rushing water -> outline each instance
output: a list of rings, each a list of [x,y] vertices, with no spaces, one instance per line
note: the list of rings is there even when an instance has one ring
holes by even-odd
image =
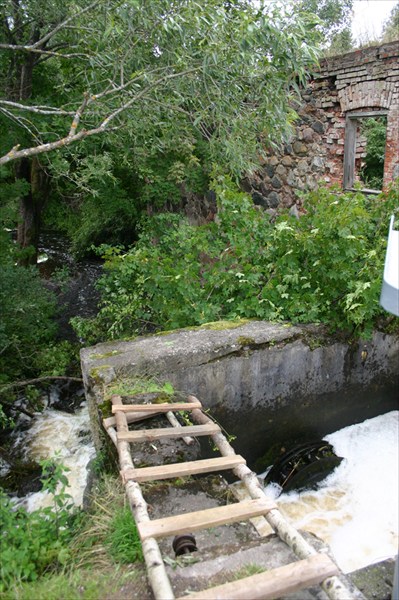
[[[27,432],[19,440],[19,444],[23,443],[25,458],[37,461],[54,457],[70,470],[66,474],[69,484],[66,491],[71,497],[76,506],[82,506],[84,491],[87,484],[88,474],[88,464],[95,454],[94,446],[91,440],[89,418],[86,403],[74,413],[69,413],[52,409],[48,409],[41,415],[36,418]],[[46,506],[51,505],[51,498],[45,491],[38,491],[29,494],[23,498],[16,500],[18,504],[22,504],[30,511]]]
[[[279,508],[296,528],[311,531],[330,545],[338,565],[345,572],[350,572],[397,554],[398,543],[398,440],[399,410],[388,413],[345,428],[325,437],[333,446],[336,453],[345,459],[316,491],[293,492],[281,495],[278,500]],[[95,452],[89,434],[89,417],[85,405],[74,414],[49,409],[33,423],[23,440],[26,454],[37,460],[57,454],[64,465],[70,469],[68,476],[70,485],[68,490],[78,507],[82,504],[84,490],[87,482],[87,467]],[[30,510],[49,504],[50,500],[45,492],[36,492],[27,495],[21,502]],[[271,485],[266,489],[270,495],[275,491]]]
[[[310,531],[327,542],[330,546],[340,568],[347,573],[396,555],[398,551],[398,497],[399,411],[394,411],[342,429],[323,438],[333,445],[336,454],[344,458],[341,464],[324,481],[317,491],[283,494],[277,499],[281,512],[287,516],[296,528]],[[273,486],[268,486],[267,491],[273,495]]]

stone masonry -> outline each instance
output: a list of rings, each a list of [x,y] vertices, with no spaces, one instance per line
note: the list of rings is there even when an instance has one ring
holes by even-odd
[[[295,107],[299,116],[294,133],[279,153],[272,154],[264,161],[260,170],[250,178],[243,182],[244,189],[251,194],[255,203],[267,209],[297,205],[300,209],[301,201],[296,192],[312,190],[322,183],[343,185],[344,175],[345,136],[350,116],[373,112],[386,113],[387,131],[384,171],[384,189],[399,176],[399,40],[376,47],[370,47],[342,55],[323,59],[314,77],[302,94],[302,102]],[[364,151],[363,140],[358,137],[354,152],[358,165]]]

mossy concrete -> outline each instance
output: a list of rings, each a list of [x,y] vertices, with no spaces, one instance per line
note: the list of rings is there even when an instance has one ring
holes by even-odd
[[[399,360],[399,337],[375,332],[369,341],[350,342],[328,336],[322,327],[302,327],[251,321],[208,328],[187,329],[128,341],[112,342],[81,350],[82,369],[97,449],[103,447],[105,437],[100,426],[101,409],[108,406],[104,399],[115,384],[131,378],[140,377],[156,378],[161,382],[170,381],[176,390],[196,395],[213,414],[218,413],[223,426],[223,408],[236,414],[238,442],[242,435],[239,430],[252,428],[248,417],[266,409],[268,420],[257,419],[269,447],[272,442],[266,427],[277,428],[278,415],[288,411],[297,427],[296,411],[306,412],[311,396],[328,412],[336,402],[325,403],[326,396],[342,397],[342,404],[348,406],[351,389],[374,391],[386,384],[395,385]],[[256,563],[270,567],[270,559],[276,559],[276,567],[294,559],[286,545],[275,537],[254,539],[253,533],[229,526],[224,530],[222,547],[197,534],[201,549],[196,556],[202,560],[191,566],[167,568],[175,584],[182,591],[204,586],[211,576],[213,585],[225,581],[226,564],[232,570]],[[147,491],[152,512],[160,507],[169,514],[193,509],[198,502],[210,503],[212,484],[200,494],[197,488],[189,499],[184,487],[164,484]],[[354,574],[353,583],[361,588],[366,598],[387,598],[391,579],[385,568],[377,570],[373,576],[377,587],[370,587],[369,578],[371,567]],[[301,598],[322,600],[326,596],[318,587],[306,591]],[[165,448],[158,444],[153,448],[156,461],[164,455],[168,458]],[[281,426],[285,435],[290,435],[283,417]],[[250,443],[260,445],[252,430]],[[355,597],[362,597],[361,593],[349,584]],[[384,590],[380,587],[381,578],[386,584]],[[146,455],[145,462],[154,459]],[[196,447],[195,453],[204,449]],[[163,494],[161,503],[158,494]]]
[[[98,426],[98,405],[102,403],[103,388],[111,382],[125,377],[144,376],[157,377],[162,381],[170,381],[176,389],[197,396],[205,406],[213,411],[226,410],[242,413],[260,409],[280,409],[298,406],[307,399],[343,391],[355,387],[359,390],[397,382],[397,367],[399,363],[399,337],[376,332],[369,340],[348,343],[329,336],[321,326],[295,326],[258,321],[243,322],[214,325],[208,329],[204,327],[178,331],[126,341],[107,342],[81,351],[82,370],[94,429]],[[98,431],[95,435],[96,445],[100,444]]]

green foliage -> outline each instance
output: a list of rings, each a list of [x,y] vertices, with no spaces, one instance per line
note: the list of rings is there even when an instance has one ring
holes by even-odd
[[[387,21],[384,26],[383,31],[382,42],[390,42],[399,39],[399,1],[393,8]]]
[[[68,545],[72,535],[75,517],[71,511],[70,497],[65,490],[68,484],[65,473],[68,469],[51,461],[43,461],[43,489],[48,491],[52,495],[53,501],[53,506],[28,513],[23,507],[15,507],[8,497],[0,490],[0,506],[1,538],[0,591],[3,591],[16,582],[34,581],[43,573],[48,570],[64,564],[70,559]]]
[[[108,545],[110,554],[114,560],[122,564],[134,563],[143,560],[143,555],[138,531],[130,509],[127,505],[116,510],[111,523],[111,529],[106,540],[106,544]]]
[[[397,208],[398,190],[393,188],[388,194],[373,199],[358,193],[339,193],[323,188],[307,194],[304,198],[306,214],[298,220],[288,215],[281,215],[273,225],[266,214],[253,205],[252,200],[224,179],[215,184],[218,200],[218,215],[216,221],[199,227],[192,227],[176,215],[163,214],[148,220],[136,247],[125,253],[108,251],[106,258],[106,273],[100,283],[103,298],[101,312],[88,328],[94,336],[113,338],[138,334],[151,328],[168,330],[222,319],[257,318],[275,321],[322,322],[332,327],[367,333],[382,313],[379,302],[389,216]]]
[[[320,21],[318,27],[323,34],[324,45],[330,46],[329,50],[338,52],[348,50],[342,44],[347,45],[350,39],[350,29],[352,17],[353,0],[299,0],[299,5],[301,10],[313,13],[319,17]]]
[[[55,313],[55,300],[52,294],[44,288],[35,269],[16,266],[11,263],[3,265],[0,271],[0,301],[1,309],[0,332],[0,383],[34,374],[37,355],[47,343],[52,340],[55,332],[55,326],[52,319]]]
[[[382,189],[383,183],[383,179],[386,137],[386,125],[387,127],[386,117],[380,117],[378,118],[368,118],[363,120],[361,131],[366,138],[366,155],[364,159],[364,165],[361,170],[360,175],[366,186],[377,190]]]
[[[254,162],[265,143],[277,143],[286,132],[294,115],[288,104],[299,83],[303,83],[317,60],[315,18],[308,14],[302,15],[295,5],[282,10],[266,1],[255,4],[238,0],[226,3],[209,0],[200,3],[181,0],[171,3],[164,0],[139,0],[122,4],[117,0],[94,5],[81,16],[79,11],[88,4],[83,0],[73,3],[28,0],[17,7],[12,0],[4,0],[0,25],[0,41],[4,44],[18,43],[25,46],[53,31],[52,43],[60,56],[21,55],[18,63],[14,49],[3,49],[0,58],[0,80],[10,101],[19,94],[22,65],[31,72],[33,64],[32,84],[18,105],[7,105],[7,111],[2,112],[10,140],[22,141],[22,147],[58,139],[70,132],[72,116],[81,105],[83,96],[88,91],[87,104],[82,111],[77,132],[108,133],[107,143],[113,146],[121,135],[126,143],[120,162],[129,154],[134,157],[136,171],[140,172],[140,163],[146,165],[153,151],[166,155],[168,147],[182,149],[187,139],[191,141],[194,135],[207,141],[211,157],[238,174]],[[106,149],[98,142],[92,155],[94,166]],[[27,104],[40,106],[40,110],[31,113],[20,106],[27,100]],[[71,47],[74,54],[73,60],[61,58]],[[68,26],[54,27],[69,17]],[[178,165],[174,165],[170,176],[175,177]],[[88,135],[84,143],[94,149]],[[4,140],[4,152],[11,149]],[[66,144],[74,141],[71,135]]]
[[[58,342],[53,341],[40,348],[34,358],[33,365],[36,370],[40,373],[40,376],[59,376],[67,374],[76,374],[80,372],[79,355],[79,349],[78,345],[68,341],[65,340]]]

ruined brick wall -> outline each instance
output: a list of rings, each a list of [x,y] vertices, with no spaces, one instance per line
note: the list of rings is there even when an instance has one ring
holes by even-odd
[[[315,189],[321,183],[343,185],[346,122],[349,115],[383,111],[387,113],[387,133],[384,172],[384,188],[399,176],[399,40],[377,47],[371,47],[335,57],[323,59],[319,71],[302,95],[302,103],[297,110],[299,117],[292,139],[277,153],[268,157],[258,172],[243,183],[244,189],[252,194],[255,203],[269,209],[302,203],[295,192]],[[358,139],[357,149],[358,161],[363,151]]]

